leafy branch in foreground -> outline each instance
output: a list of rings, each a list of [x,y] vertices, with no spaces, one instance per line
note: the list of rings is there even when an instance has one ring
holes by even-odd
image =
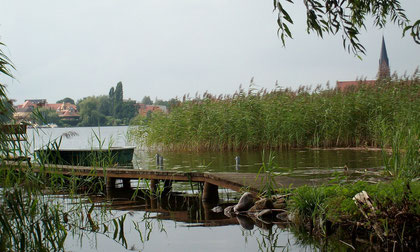
[[[374,27],[383,28],[389,20],[393,23],[398,25],[403,31],[403,37],[408,30],[416,43],[420,45],[420,20],[411,23],[405,14],[405,10],[402,9],[400,1],[396,0],[386,0],[382,1],[376,0],[348,1],[350,0],[303,0],[306,8],[307,28],[307,33],[314,32],[322,38],[325,33],[335,35],[342,31],[343,45],[346,50],[358,56],[365,53],[365,47],[359,42],[360,29],[366,29],[365,21],[367,16],[372,16],[374,19]],[[285,9],[284,6],[285,1],[279,0],[273,0],[274,10],[278,12],[278,16],[277,20],[278,26],[278,34],[285,45],[285,38],[293,38],[289,26],[293,24],[293,19]],[[294,4],[294,0],[285,0],[288,2]]]

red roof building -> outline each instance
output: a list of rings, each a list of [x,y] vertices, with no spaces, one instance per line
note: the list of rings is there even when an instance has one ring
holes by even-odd
[[[76,105],[69,103],[64,103],[48,104],[45,99],[37,99],[35,100],[27,100],[21,105],[17,105],[16,108],[15,119],[23,120],[27,119],[31,115],[33,110],[37,108],[41,108],[41,107],[56,111],[59,117],[63,119],[74,120],[79,118],[80,116],[78,113]]]
[[[357,87],[361,85],[367,85],[371,86],[375,85],[376,81],[377,80],[360,80],[358,81],[337,81],[336,88],[342,91],[343,91],[352,87]]]
[[[152,112],[161,111],[159,112],[167,113],[167,109],[166,106],[160,105],[149,105],[138,103],[137,102],[136,106],[140,115],[146,116],[149,111]]]

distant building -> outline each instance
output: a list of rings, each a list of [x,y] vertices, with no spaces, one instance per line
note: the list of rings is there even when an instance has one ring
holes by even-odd
[[[167,109],[166,106],[162,105],[148,105],[140,103],[137,103],[136,106],[137,109],[139,114],[145,116],[146,116],[149,111],[152,112],[161,111],[159,112],[167,113]]]
[[[337,88],[341,90],[342,91],[347,89],[351,87],[356,87],[360,85],[367,85],[371,86],[375,85],[376,81],[377,80],[358,80],[354,81],[337,81]]]
[[[380,57],[379,61],[378,78],[379,79],[385,78],[389,78],[390,76],[390,70],[389,61],[386,48],[384,37],[382,37],[382,44]]]
[[[17,110],[20,109],[32,109],[42,107],[47,103],[46,99],[28,99],[30,100],[25,100],[25,102],[21,105],[17,105]]]
[[[15,112],[13,116],[15,120],[20,121],[28,121],[34,109],[42,107],[46,104],[46,99],[30,99],[25,101],[23,104],[15,106]]]
[[[57,112],[59,117],[64,120],[72,121],[77,120],[81,117],[80,116],[77,110],[77,106],[73,104],[69,103],[66,103],[62,102],[64,103],[54,104],[49,104],[45,106],[48,107],[49,107]]]
[[[390,72],[389,61],[386,48],[384,37],[382,37],[382,43],[379,61],[379,66],[378,70],[377,79],[389,78],[390,76]],[[374,85],[376,84],[376,80],[357,80],[355,81],[337,81],[336,85],[337,89],[338,89],[342,91],[347,89],[351,87],[356,87],[360,85]]]
[[[69,103],[64,103],[48,104],[46,99],[34,99],[30,100],[26,100],[23,104],[15,106],[16,111],[14,114],[14,118],[19,121],[28,120],[30,117],[34,109],[39,108],[45,108],[56,111],[59,117],[65,120],[78,120],[80,116],[78,113],[76,105]]]

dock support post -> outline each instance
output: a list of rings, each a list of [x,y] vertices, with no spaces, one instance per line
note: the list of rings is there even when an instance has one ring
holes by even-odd
[[[110,177],[106,177],[106,187],[107,189],[111,189],[115,188],[115,185],[116,179],[111,177],[110,179]]]
[[[123,188],[126,189],[130,189],[131,187],[131,180],[129,179],[122,179],[123,184]]]
[[[167,195],[172,189],[172,182],[174,181],[170,180],[165,180],[164,183],[163,195]]]
[[[164,160],[162,154],[160,157],[160,162],[159,160],[160,166],[160,170],[163,170],[164,168],[164,162],[163,164]]]
[[[155,157],[156,157],[156,168],[159,169],[160,165],[160,155],[158,152]]]
[[[235,167],[237,171],[239,170],[240,162],[240,158],[241,157],[237,156],[235,158]]]
[[[204,185],[202,197],[203,202],[204,201],[211,202],[215,202],[219,200],[218,191],[218,186],[207,182],[205,182]]]
[[[150,207],[153,211],[154,210],[158,209],[158,200],[157,198],[152,196],[151,198],[150,196]]]
[[[159,185],[159,180],[155,179],[151,179],[150,182],[150,190],[151,194],[156,194],[158,185]]]
[[[210,202],[202,200],[202,204],[204,215],[204,220],[208,221],[212,219],[212,217],[213,213],[211,209],[217,205],[217,202]]]

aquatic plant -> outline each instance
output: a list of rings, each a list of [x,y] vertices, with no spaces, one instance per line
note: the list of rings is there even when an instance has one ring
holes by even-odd
[[[420,231],[417,224],[420,219],[420,183],[418,182],[408,182],[405,180],[397,179],[390,182],[383,182],[376,184],[372,184],[360,181],[359,182],[340,185],[326,185],[315,187],[304,186],[293,190],[287,205],[289,212],[294,214],[294,220],[298,227],[302,227],[316,234],[329,235],[332,229],[336,229],[341,227],[356,231],[357,228],[362,234],[372,229],[374,225],[379,225],[383,233],[384,241],[391,243],[395,242],[403,246],[413,246],[417,242],[416,234]],[[360,210],[354,202],[353,197],[361,191],[366,191],[371,198],[375,213],[374,215],[369,215],[370,219],[363,217]]]
[[[420,177],[420,156],[419,152],[420,148],[420,127],[406,127],[405,125],[401,125],[395,132],[391,139],[391,144],[390,144],[392,148],[390,152],[383,149],[383,158],[386,170],[392,177],[399,178],[414,179]]]
[[[18,188],[15,188],[2,194],[2,203],[0,206],[0,251],[64,251],[64,240],[66,239],[67,233],[62,221],[62,213],[58,205],[50,205],[48,201],[40,201],[41,198],[29,191],[24,191]]]
[[[324,191],[319,189],[319,188],[307,186],[303,186],[296,189],[293,193],[293,198],[291,206],[291,210],[299,216],[298,218],[302,218],[303,223],[304,222],[309,220],[313,227],[313,223],[317,222],[317,218],[324,218],[325,212],[325,201],[328,195]]]
[[[260,190],[260,193],[266,197],[270,198],[275,194],[279,187],[276,182],[275,177],[279,175],[276,172],[278,168],[274,163],[275,157],[272,152],[269,153],[268,160],[265,160],[265,153],[263,150],[262,157],[262,164],[258,172],[256,178],[256,182],[258,179],[263,186]]]
[[[248,92],[241,88],[233,95],[216,96],[208,93],[191,98],[187,96],[173,108],[169,114],[153,113],[148,120],[136,119],[137,126],[130,129],[130,135],[138,142],[150,147],[163,148],[170,150],[232,150],[307,147],[380,147],[386,142],[386,148],[390,147],[390,140],[403,120],[406,127],[418,127],[420,120],[420,100],[418,96],[420,88],[420,80],[416,71],[411,77],[377,81],[375,86],[361,85],[356,89],[341,91],[335,88],[301,87],[295,91],[278,87],[271,91],[255,89],[252,82]]]

